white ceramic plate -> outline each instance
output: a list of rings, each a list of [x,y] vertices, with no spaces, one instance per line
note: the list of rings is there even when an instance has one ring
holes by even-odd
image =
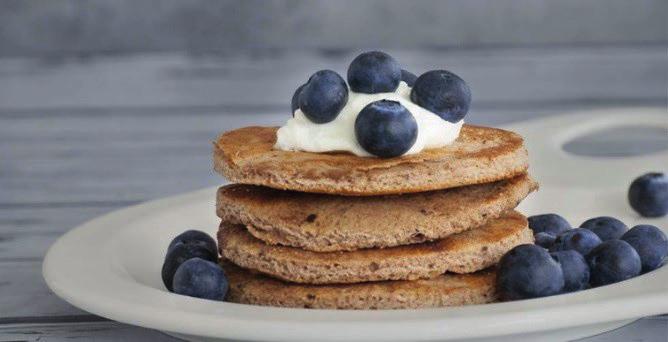
[[[214,213],[214,187],[132,207],[103,216],[73,229],[57,241],[48,252],[43,268],[44,278],[51,289],[68,302],[89,312],[118,321],[159,330],[193,340],[212,341],[217,340],[318,341],[419,341],[494,338],[520,339],[555,338],[562,340],[586,336],[614,328],[640,317],[668,312],[668,267],[617,284],[571,294],[524,301],[439,309],[380,311],[340,311],[274,308],[209,301],[171,294],[164,289],[160,276],[161,263],[169,241],[180,232],[192,228],[204,230],[214,235],[218,223]],[[642,221],[668,228],[668,219],[641,220],[626,204],[626,188],[633,177],[649,170],[665,169],[668,162],[667,152],[625,159],[608,159],[576,157],[563,153],[559,147],[572,137],[597,129],[626,123],[668,126],[665,112],[658,110],[633,109],[633,122],[626,121],[629,116],[606,112],[603,116],[593,113],[529,122],[508,127],[526,136],[531,158],[532,172],[542,185],[541,190],[526,200],[520,208],[526,214],[549,212],[562,213],[575,225],[589,217],[606,214],[618,217],[631,226]]]

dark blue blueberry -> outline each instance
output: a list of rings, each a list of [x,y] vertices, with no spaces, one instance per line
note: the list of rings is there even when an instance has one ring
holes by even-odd
[[[463,119],[468,112],[471,100],[471,93],[469,88],[465,81],[455,74],[445,70],[433,70],[425,73],[418,77],[411,91],[410,98],[416,104],[436,114],[446,121],[455,123]]]
[[[387,100],[380,100],[371,103],[362,109],[355,121],[355,131],[356,137],[361,146],[369,153],[382,158],[389,158],[399,156],[405,153],[412,147],[416,140],[418,132],[417,124],[412,114],[402,105],[399,102]]]
[[[214,255],[218,255],[217,243],[210,235],[204,232],[196,230],[189,230],[185,232],[180,234],[174,238],[171,242],[168,247],[168,251],[174,248],[178,244],[192,244],[199,245],[205,248],[209,251]]]
[[[501,259],[498,266],[497,281],[497,290],[501,299],[506,301],[541,297],[553,295],[559,293],[562,289],[564,285],[564,277],[563,272],[560,266],[550,255],[545,249],[535,245],[526,244],[517,246],[504,255]]]
[[[198,244],[191,244],[177,243],[166,254],[161,272],[162,280],[168,290],[172,291],[172,286],[174,274],[179,266],[186,261],[193,258],[199,258],[215,262],[217,261],[217,254],[212,254],[210,250]]]
[[[621,238],[632,246],[640,256],[643,272],[648,272],[657,268],[662,264],[668,253],[668,240],[666,236],[661,230],[654,226],[650,225],[637,225],[624,234]]]
[[[550,249],[551,252],[555,251],[574,250],[585,256],[594,248],[603,242],[598,236],[590,230],[582,228],[576,228],[561,233],[557,237],[553,245]]]
[[[621,221],[615,218],[606,216],[600,216],[602,217],[597,217],[587,220],[580,225],[581,228],[589,229],[593,232],[603,241],[618,239],[627,231],[628,227]]]
[[[639,255],[632,246],[625,241],[621,240],[609,240],[602,243],[591,251],[591,252],[586,258],[590,268],[590,284],[594,287],[615,283],[621,281],[637,276],[641,270],[641,261]]]
[[[299,107],[306,117],[311,121],[315,123],[326,123],[334,120],[346,104],[348,100],[348,89],[345,82],[342,77],[335,72],[330,70],[321,70],[312,75],[306,85],[303,87],[299,96]]]
[[[637,178],[633,181],[629,189],[628,196],[631,207],[644,217],[658,217],[665,216],[668,212],[668,177],[663,173],[654,172],[648,173]]]
[[[401,69],[401,80],[405,82],[409,87],[413,87],[414,84],[417,79],[417,76],[414,74],[410,72],[403,69]]]
[[[543,232],[539,232],[541,233],[537,233],[534,237],[535,241],[535,244],[547,249],[549,249],[553,244],[556,239],[556,237],[555,236],[548,233]]]
[[[352,91],[360,93],[366,93],[370,94],[379,93],[394,92],[397,88],[400,82],[402,75],[401,69],[397,61],[389,55],[383,52],[377,51],[373,51],[363,53],[356,57],[351,63],[348,69],[347,74],[348,83]]]
[[[571,225],[561,216],[553,213],[548,214],[536,215],[528,217],[529,227],[534,231],[534,235],[543,232],[556,236],[561,233],[570,229]]]
[[[568,250],[564,251],[559,251],[550,253],[553,259],[559,263],[563,272],[565,282],[564,287],[562,292],[572,292],[585,289],[588,285],[590,277],[590,272],[589,267],[584,257],[579,253],[573,250]]]
[[[294,93],[291,100],[291,112],[294,118],[294,113],[299,107],[299,97],[301,93],[302,90],[306,84],[303,84],[297,88]]]
[[[219,265],[213,262],[198,258],[193,258],[186,261],[178,267],[174,275],[173,282],[173,292],[179,294],[199,298],[222,301],[227,293],[229,286],[225,273]]]

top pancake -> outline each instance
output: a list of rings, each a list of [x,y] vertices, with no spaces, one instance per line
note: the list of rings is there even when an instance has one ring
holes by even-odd
[[[360,157],[347,153],[318,153],[277,150],[273,148],[276,140],[277,127],[246,127],[222,134],[214,144],[214,169],[235,183],[261,185],[279,189],[332,194],[367,196],[421,192],[489,182],[510,178],[525,173],[528,167],[528,156],[521,137],[514,133],[499,129],[468,125],[464,125],[458,138],[453,144],[440,148],[426,150],[417,154],[387,159],[368,157]]]

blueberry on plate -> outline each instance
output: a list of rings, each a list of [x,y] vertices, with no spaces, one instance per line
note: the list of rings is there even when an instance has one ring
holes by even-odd
[[[602,242],[598,236],[590,230],[582,228],[576,228],[561,233],[557,237],[553,245],[550,250],[550,252],[568,250],[574,250],[585,256],[593,249]]]
[[[361,54],[354,59],[349,66],[347,73],[347,78],[350,89],[354,92],[371,94],[393,92],[397,89],[402,77],[401,69],[397,61],[389,55],[383,52],[377,51],[369,51]]]
[[[402,105],[399,102],[387,100],[379,100],[369,104],[361,110],[355,121],[355,135],[360,145],[369,153],[382,158],[388,158],[400,156],[409,150],[413,145],[417,139],[418,129],[416,121],[411,113]]]
[[[318,124],[330,122],[335,119],[346,104],[348,100],[348,89],[346,84],[342,77],[335,72],[330,70],[321,70],[312,75],[306,85],[302,88],[299,97],[299,107],[306,117],[311,121]]]
[[[602,243],[591,251],[586,258],[590,268],[590,284],[595,287],[614,283],[628,279],[637,276],[641,271],[641,262],[640,257],[634,248],[628,242],[621,240],[609,240]]]
[[[584,257],[579,253],[573,250],[567,250],[565,251],[558,251],[550,253],[552,257],[561,267],[564,277],[564,287],[562,292],[572,292],[585,289],[588,285],[590,277],[590,272],[589,267]]]
[[[657,268],[662,264],[668,253],[668,240],[666,236],[661,230],[654,226],[650,225],[637,225],[624,234],[620,239],[625,241],[631,245],[636,251],[640,257],[643,272],[648,272]]]
[[[618,239],[627,231],[628,227],[621,221],[615,218],[607,216],[602,216],[589,219],[583,222],[580,226],[582,228],[588,229],[595,233],[599,238],[603,241]]]
[[[471,93],[469,88],[465,81],[455,74],[445,70],[433,70],[420,75],[415,82],[412,88],[410,96],[411,101],[420,106],[436,114],[448,122],[455,123],[463,119],[468,112],[471,100]]]
[[[533,235],[543,232],[556,236],[561,233],[570,229],[571,226],[562,216],[552,213],[538,215],[530,216],[528,219],[529,226],[535,234]]]
[[[218,255],[217,243],[210,235],[204,232],[196,230],[189,230],[182,233],[175,237],[171,242],[168,247],[168,251],[174,248],[178,244],[190,244],[197,245],[201,246],[209,251],[212,255]]]
[[[628,193],[628,199],[632,208],[642,216],[647,217],[658,217],[665,216],[668,212],[668,178],[664,173],[652,172],[641,176],[635,179],[630,186]]]
[[[169,291],[172,291],[172,287],[174,274],[180,265],[186,261],[193,258],[199,258],[210,261],[215,262],[217,261],[217,254],[212,254],[210,250],[198,244],[190,244],[178,243],[167,252],[162,268],[161,273],[163,282]]]
[[[548,233],[542,232],[535,234],[534,238],[535,240],[535,244],[544,248],[549,249],[554,243],[556,239],[557,238],[553,235]]]
[[[306,84],[303,84],[297,88],[294,93],[291,100],[291,112],[294,118],[294,113],[299,107],[299,97],[301,93],[302,90]]]
[[[538,246],[529,244],[526,244],[517,246],[504,255],[501,259],[498,266],[497,281],[497,290],[501,299],[505,301],[534,298],[548,296],[560,293],[565,283],[563,271],[560,266],[550,255],[546,250]]]
[[[223,269],[216,263],[199,258],[193,258],[186,261],[178,267],[173,278],[173,292],[179,294],[199,298],[222,301],[227,293],[229,284]]]
[[[410,72],[403,69],[401,69],[401,81],[405,82],[409,87],[413,87],[414,84],[417,78],[418,77],[414,74]]]

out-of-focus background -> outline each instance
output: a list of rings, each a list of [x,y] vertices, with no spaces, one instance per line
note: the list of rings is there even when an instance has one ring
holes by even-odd
[[[396,57],[405,68],[417,74],[440,67],[458,73],[472,87],[473,103],[467,122],[495,125],[589,109],[615,107],[632,108],[642,106],[666,108],[668,87],[668,2],[664,0],[560,0],[374,1],[310,1],[46,0],[36,1],[6,0],[0,2],[0,276],[0,340],[58,341],[73,337],[103,341],[168,339],[159,333],[107,321],[72,307],[51,294],[40,277],[41,261],[49,245],[69,228],[103,213],[140,202],[222,182],[211,170],[210,142],[221,131],[252,124],[282,124],[289,116],[289,102],[294,89],[318,69],[327,68],[343,73],[354,56],[363,50],[382,49]],[[637,127],[598,133],[569,145],[575,152],[593,155],[628,155],[668,147],[666,130]],[[589,341],[651,341],[668,334],[668,319],[647,318],[630,327]]]

